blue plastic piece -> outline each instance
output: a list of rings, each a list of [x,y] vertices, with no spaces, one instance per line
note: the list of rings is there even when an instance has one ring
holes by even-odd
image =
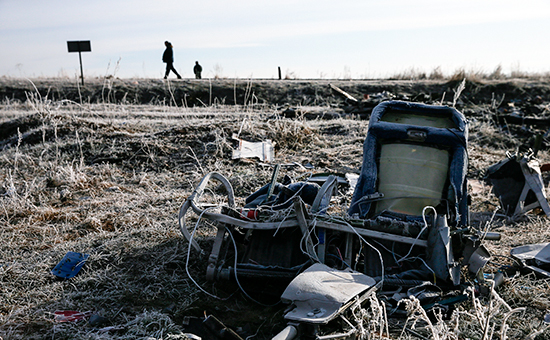
[[[85,263],[89,256],[89,254],[78,253],[69,251],[64,257],[54,268],[51,272],[52,274],[61,278],[68,279],[72,278],[78,273]]]

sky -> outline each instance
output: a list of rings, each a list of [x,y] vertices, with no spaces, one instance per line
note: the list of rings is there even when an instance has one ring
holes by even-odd
[[[163,78],[165,66],[161,59],[166,39],[174,46],[174,66],[184,78],[192,78],[195,60],[203,66],[203,78],[278,78],[279,66],[284,78],[361,79],[384,78],[412,71],[430,73],[437,69],[448,75],[460,69],[473,72],[492,73],[499,65],[505,74],[514,71],[534,73],[550,73],[550,1],[544,0],[339,0],[236,0],[232,1],[210,0],[70,0],[0,0],[0,76],[19,78],[52,77],[77,77],[80,73],[78,53],[68,53],[67,40],[91,40],[92,51],[81,53],[85,77]]]

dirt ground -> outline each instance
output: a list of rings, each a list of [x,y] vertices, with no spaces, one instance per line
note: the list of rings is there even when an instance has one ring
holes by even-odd
[[[234,160],[230,157],[235,144],[232,134],[249,141],[275,141],[275,163],[287,164],[281,172],[295,179],[314,173],[358,173],[362,162],[362,145],[367,131],[369,114],[377,103],[391,99],[455,106],[469,118],[469,176],[472,222],[502,233],[502,240],[486,244],[496,259],[505,259],[514,246],[549,241],[548,218],[532,213],[518,223],[496,215],[499,203],[482,179],[486,168],[506,157],[506,152],[525,151],[535,146],[535,135],[543,135],[538,158],[541,164],[550,163],[550,145],[546,135],[550,128],[550,81],[546,79],[467,80],[461,90],[461,81],[409,80],[213,80],[90,79],[83,85],[72,79],[20,79],[0,78],[0,236],[0,337],[6,339],[183,339],[185,319],[213,315],[247,339],[269,339],[285,327],[284,306],[278,302],[278,293],[254,295],[262,304],[251,302],[233,283],[205,281],[207,256],[191,251],[178,228],[177,215],[180,207],[206,173],[217,170],[231,181],[238,204],[270,180],[272,167],[255,159]],[[550,307],[550,287],[546,281],[530,276],[511,276],[498,292],[511,308],[527,308],[514,314],[480,297],[480,307],[467,300],[457,310],[457,326],[442,326],[441,339],[498,339],[506,328],[508,338],[549,338],[550,331],[532,335],[546,326],[541,320]],[[57,280],[50,272],[69,250],[91,255],[79,274],[70,280]],[[97,324],[88,321],[61,322],[54,312],[70,310],[103,316]],[[211,248],[216,226],[203,224],[198,242],[207,250]],[[404,319],[391,322],[390,339],[422,338],[402,331]],[[416,332],[428,338],[433,330],[421,323]],[[482,319],[494,330],[494,338],[483,334]],[[336,86],[357,100],[347,99],[329,86]],[[347,206],[351,197],[343,196],[338,204]],[[544,173],[543,179],[548,186],[550,174]],[[212,295],[203,293],[192,280]],[[213,194],[212,201],[224,199]]]
[[[345,99],[330,88],[330,84],[337,86],[359,100],[363,100],[366,94],[374,98],[387,94],[396,98],[422,102],[452,103],[454,94],[463,79],[449,80],[274,80],[250,79],[205,79],[201,80],[189,79],[165,81],[160,79],[132,79],[102,78],[86,79],[84,86],[77,80],[55,78],[35,79],[17,79],[0,77],[0,99],[9,100],[26,101],[28,93],[38,93],[42,96],[54,101],[70,100],[79,103],[144,104],[196,107],[217,105],[256,105],[261,104],[279,107],[292,106],[340,106]],[[461,95],[459,106],[490,104],[493,100],[498,102],[503,101],[531,100],[539,96],[546,101],[550,95],[550,80],[546,78],[529,78],[521,79],[483,80],[467,79],[466,86]]]

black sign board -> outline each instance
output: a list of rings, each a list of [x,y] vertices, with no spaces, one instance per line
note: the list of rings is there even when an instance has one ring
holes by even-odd
[[[68,52],[91,52],[91,42],[89,41],[67,41],[68,48]]]
[[[68,51],[69,53],[74,52],[78,52],[79,54],[80,65],[81,75],[82,85],[84,85],[83,69],[82,64],[81,52],[91,52],[91,42],[89,41],[67,41]]]

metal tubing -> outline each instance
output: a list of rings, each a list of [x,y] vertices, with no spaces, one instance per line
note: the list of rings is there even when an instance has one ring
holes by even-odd
[[[345,333],[333,334],[332,335],[318,336],[317,335],[316,340],[321,340],[340,339],[347,339],[357,331],[352,329]]]
[[[234,191],[229,181],[222,175],[216,172],[212,172],[205,175],[197,187],[181,207],[179,212],[178,219],[180,230],[184,236],[192,245],[196,250],[202,253],[202,249],[200,247],[191,237],[185,223],[185,215],[190,206],[199,215],[205,214],[204,210],[197,207],[195,203],[195,200],[199,201],[210,179],[216,179],[224,185],[228,194],[228,203],[231,208],[235,207]]]
[[[84,81],[83,70],[81,54],[81,51],[80,50],[78,51],[79,55],[80,66],[81,74],[81,80],[83,87],[84,85]]]
[[[273,336],[272,340],[291,340],[295,338],[297,336],[298,332],[295,326],[291,325],[289,325],[279,333],[274,337]]]

